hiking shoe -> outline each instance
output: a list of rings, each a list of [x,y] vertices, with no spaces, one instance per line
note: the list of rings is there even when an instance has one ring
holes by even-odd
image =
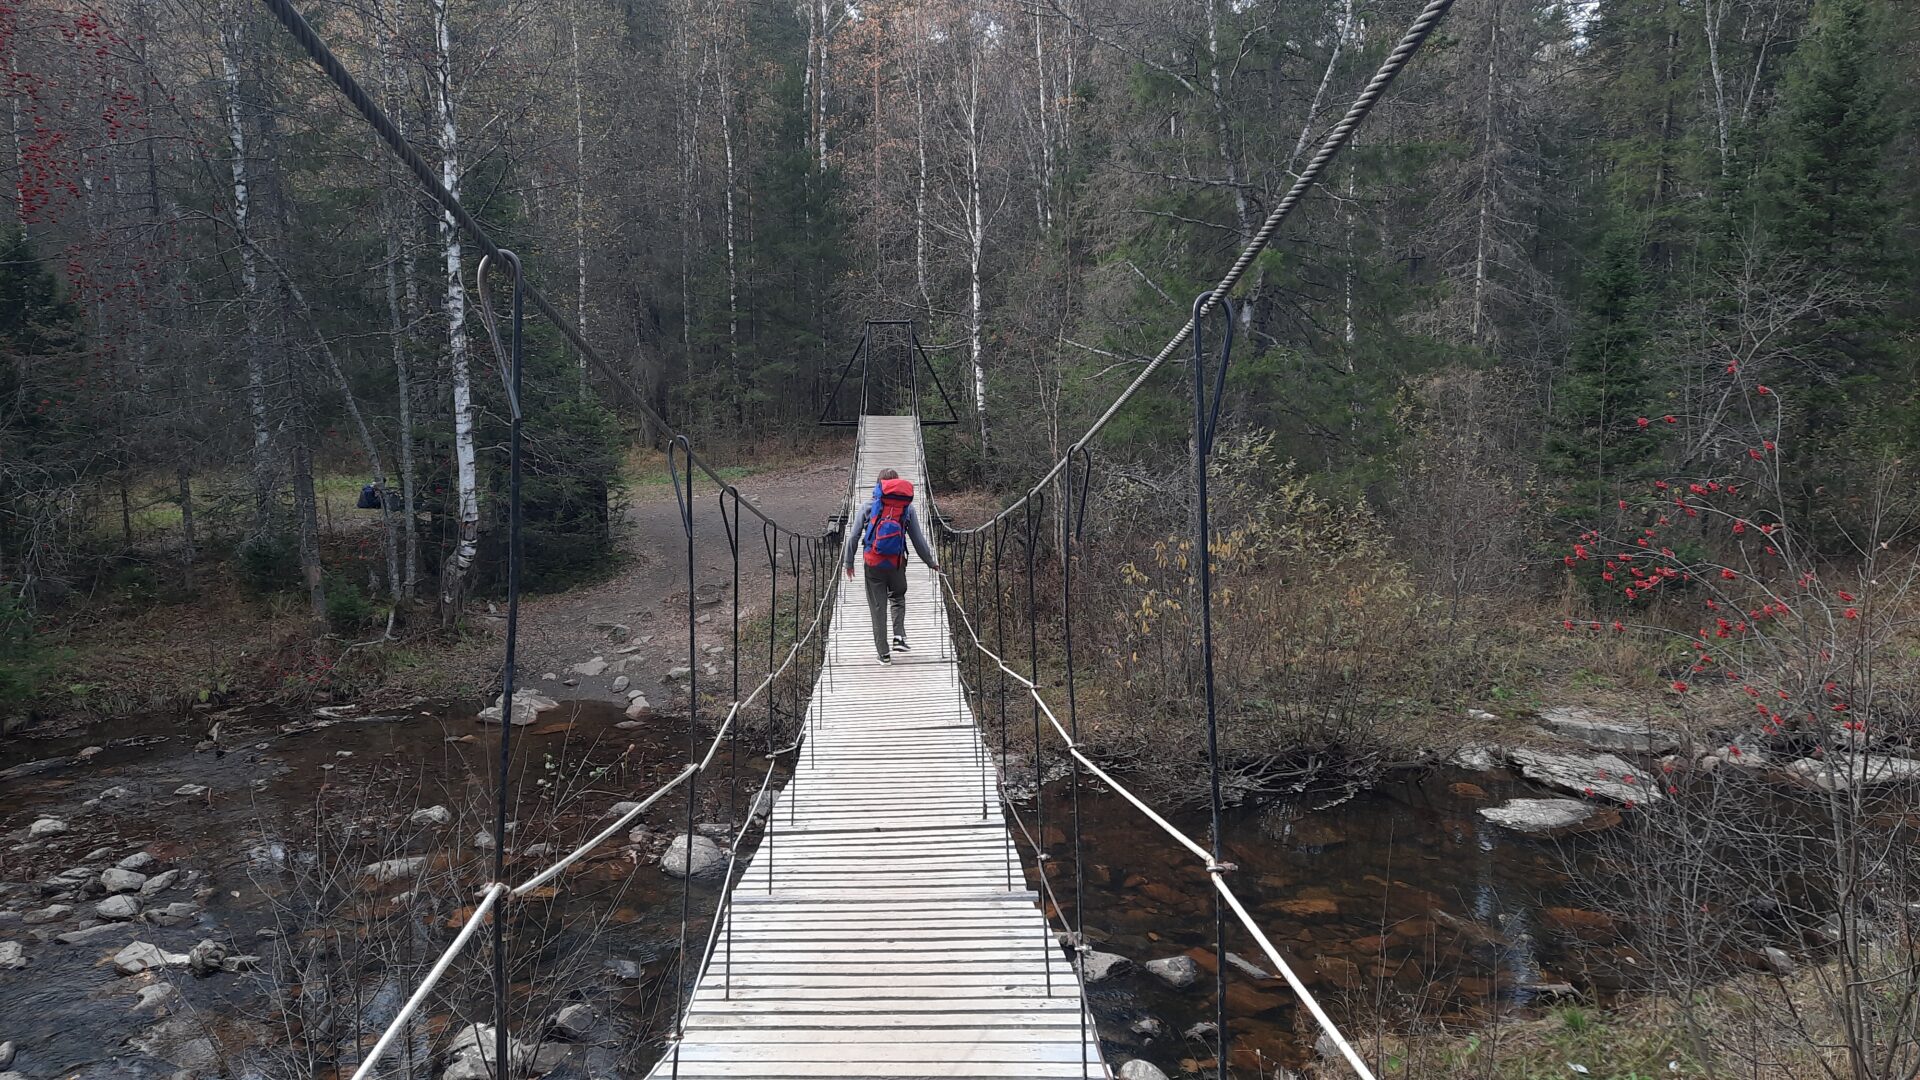
[[[891,644],[892,651],[905,652],[910,652],[911,648],[904,638],[900,637],[893,637]]]
[[[883,655],[883,656],[878,657],[878,662],[882,665],[890,666],[893,662],[890,656]]]

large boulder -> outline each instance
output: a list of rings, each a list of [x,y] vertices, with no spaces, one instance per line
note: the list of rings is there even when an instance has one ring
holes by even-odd
[[[1645,721],[1610,719],[1584,709],[1569,707],[1556,707],[1543,710],[1539,716],[1540,724],[1557,735],[1600,749],[1657,754],[1670,753],[1681,744],[1677,733]]]
[[[29,827],[28,832],[29,839],[38,839],[50,836],[63,834],[70,830],[66,821],[50,817],[36,819]]]
[[[366,865],[362,870],[363,875],[371,878],[376,882],[385,883],[416,875],[425,868],[429,860],[425,855],[385,860]]]
[[[1143,966],[1146,971],[1172,989],[1185,989],[1194,985],[1197,981],[1200,973],[1199,966],[1192,957],[1182,954],[1170,957],[1148,961]]]
[[[126,975],[136,975],[148,970],[169,966],[185,965],[189,958],[184,954],[169,953],[155,945],[142,941],[135,941],[120,950],[112,959],[117,970]]]
[[[1135,967],[1131,960],[1124,956],[1118,954],[1089,949],[1084,956],[1083,965],[1084,981],[1089,985],[1102,982],[1128,973]]]
[[[100,878],[102,887],[109,893],[133,892],[139,890],[147,881],[147,875],[132,870],[116,867],[105,870]]]
[[[496,1074],[493,1067],[496,1045],[495,1028],[490,1024],[474,1023],[458,1033],[449,1048],[451,1060],[447,1068],[441,1075],[441,1080],[495,1080]],[[557,1067],[565,1058],[569,1049],[567,1045],[553,1042],[531,1043],[509,1037],[509,1073],[518,1075],[547,1073]]]
[[[1535,835],[1548,835],[1602,828],[1618,823],[1618,812],[1576,799],[1560,798],[1515,798],[1495,807],[1480,808],[1477,812],[1481,817],[1497,825],[1520,832]]]
[[[101,918],[117,921],[131,920],[140,913],[141,907],[136,898],[123,894],[115,894],[96,904],[94,910]]]
[[[221,1059],[218,1050],[200,1020],[184,1014],[164,1020],[128,1041],[134,1048],[186,1070],[197,1072],[215,1068]]]
[[[676,836],[659,859],[661,869],[672,877],[703,879],[714,879],[724,875],[729,864],[726,850],[706,836],[695,833]]]
[[[512,708],[512,722],[514,726],[524,726],[533,724],[540,713],[559,708],[559,703],[553,699],[530,689],[517,689],[513,695]],[[477,713],[476,720],[480,722],[498,723],[502,718],[505,697],[502,693],[493,704]]]
[[[1655,784],[1648,782],[1642,771],[1623,759],[1608,753],[1557,752],[1534,749],[1514,749],[1510,756],[1525,777],[1547,786],[1590,797],[1598,796],[1621,802],[1653,802],[1663,798]]]
[[[1819,759],[1803,758],[1789,763],[1785,768],[1790,775],[1809,782],[1823,790],[1835,792],[1894,784],[1920,782],[1920,760],[1873,754],[1833,753]]]

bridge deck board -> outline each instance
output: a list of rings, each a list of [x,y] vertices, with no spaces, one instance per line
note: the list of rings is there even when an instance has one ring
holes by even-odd
[[[1084,1014],[1082,988],[1038,908],[995,793],[992,763],[968,712],[937,579],[915,559],[909,566],[908,639],[915,649],[884,668],[876,660],[863,587],[856,576],[839,594],[809,716],[807,742],[759,850],[743,872],[724,928],[694,990],[682,1040],[651,1073],[652,1077],[798,1078],[803,1077],[1111,1077]],[[910,417],[864,417],[852,500],[864,499],[879,468],[891,466],[924,488],[918,421]]]

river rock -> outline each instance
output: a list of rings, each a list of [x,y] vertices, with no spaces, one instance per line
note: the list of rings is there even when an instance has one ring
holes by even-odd
[[[135,897],[124,895],[114,895],[96,904],[94,910],[102,918],[117,921],[129,920],[137,916],[142,908]]]
[[[573,665],[570,670],[574,673],[583,677],[596,677],[602,675],[607,669],[608,663],[603,656],[595,656],[590,660]]]
[[[116,865],[119,869],[143,873],[157,862],[154,856],[144,851],[138,851],[118,861]]]
[[[199,909],[189,902],[173,902],[160,909],[149,909],[144,916],[147,921],[157,926],[170,927],[182,925],[198,917]]]
[[[101,886],[109,893],[133,892],[139,890],[147,880],[147,875],[135,871],[115,867],[105,870],[100,877]]]
[[[1477,809],[1478,815],[1494,824],[1520,832],[1535,835],[1549,835],[1590,825],[1603,816],[1602,808],[1581,800],[1561,798],[1515,798],[1499,806]]]
[[[61,819],[50,817],[45,817],[36,820],[29,826],[28,833],[29,839],[40,839],[45,837],[63,834],[69,831],[69,825]]]
[[[448,1049],[452,1059],[440,1080],[494,1080],[495,1072],[492,1065],[495,1049],[495,1030],[492,1025],[476,1023],[468,1026],[457,1035]],[[566,1044],[547,1042],[531,1044],[510,1037],[508,1055],[511,1073],[544,1073],[553,1070],[564,1060],[569,1050]]]
[[[1785,977],[1794,974],[1797,970],[1797,965],[1790,955],[1780,948],[1768,945],[1761,950],[1761,956],[1768,970],[1774,974]]]
[[[50,758],[18,764],[0,771],[0,780],[12,780],[54,770],[68,763],[67,758]]]
[[[1577,794],[1603,797],[1621,802],[1633,801],[1652,802],[1662,798],[1655,785],[1647,782],[1636,767],[1613,754],[1559,752],[1517,748],[1511,752],[1512,759],[1526,777],[1539,783]]]
[[[56,903],[43,908],[26,912],[22,918],[22,922],[27,925],[38,925],[56,921],[71,913],[73,909],[68,905]]]
[[[178,797],[192,797],[205,796],[210,791],[209,786],[189,783],[180,786],[172,794]]]
[[[205,976],[221,971],[222,962],[228,957],[228,951],[224,945],[211,939],[203,939],[189,951],[187,964],[196,975]]]
[[[1761,742],[1750,735],[1740,735],[1730,742],[1698,757],[1697,766],[1704,771],[1711,772],[1723,766],[1750,769],[1764,768],[1770,763],[1769,756]]]
[[[691,666],[679,665],[669,669],[663,677],[663,682],[673,682],[684,681],[689,678],[692,672]]]
[[[1156,1016],[1150,1015],[1142,1015],[1132,1020],[1128,1026],[1129,1031],[1149,1042],[1165,1036],[1168,1032],[1165,1023]]]
[[[641,803],[629,800],[617,802],[611,806],[603,813],[602,818],[617,818],[638,809]]]
[[[481,851],[488,851],[493,849],[495,845],[495,839],[489,830],[482,829],[476,832],[470,842],[475,849]]]
[[[1149,961],[1143,965],[1144,969],[1172,989],[1185,989],[1195,984],[1199,975],[1199,966],[1193,958],[1183,954]]]
[[[212,1069],[220,1063],[218,1050],[201,1022],[191,1016],[179,1015],[165,1020],[127,1041],[136,1049],[186,1070],[198,1071]]]
[[[1483,744],[1471,744],[1455,750],[1447,759],[1447,763],[1465,770],[1479,772],[1492,771],[1500,766],[1502,754],[1498,748]]]
[[[414,811],[409,818],[409,824],[415,826],[423,826],[427,825],[442,826],[450,824],[454,818],[452,812],[442,805],[435,805]]]
[[[115,785],[101,791],[96,798],[104,801],[130,798],[134,794],[131,790],[123,786]]]
[[[170,982],[156,982],[137,989],[138,1000],[128,1011],[146,1015],[161,1015],[177,1003],[180,997],[178,988]]]
[[[1113,953],[1090,949],[1084,954],[1083,967],[1084,981],[1089,985],[1098,983],[1127,974],[1134,968],[1133,962],[1125,956]]]
[[[728,861],[726,851],[708,837],[695,833],[676,836],[660,858],[660,867],[668,875],[679,878],[691,877],[695,879],[717,878],[725,873]]]
[[[1827,755],[1823,759],[1803,758],[1789,763],[1785,768],[1790,775],[1810,782],[1823,790],[1836,792],[1858,787],[1874,787],[1892,784],[1920,782],[1920,761],[1875,754],[1836,753]]]
[[[653,714],[653,709],[649,701],[643,696],[638,696],[631,699],[625,711],[625,717],[630,721],[641,721],[651,718]]]
[[[19,942],[5,941],[0,941],[0,970],[20,970],[26,968],[29,964],[24,952],[24,948]]]
[[[128,928],[118,922],[106,922],[56,935],[55,940],[63,944],[74,945],[84,944],[95,939],[110,937],[124,937]]]
[[[582,1002],[571,1004],[559,1010],[552,1023],[553,1030],[570,1039],[579,1040],[587,1038],[593,1030],[596,1020],[594,1011],[589,1004]]]
[[[559,704],[556,700],[529,689],[522,688],[515,691],[512,704],[512,722],[514,726],[524,726],[533,724],[541,713],[559,708]],[[477,714],[476,721],[497,723],[501,720],[505,698],[504,694],[496,698],[495,702]]]
[[[621,693],[627,691],[631,684],[631,677],[625,674],[620,674],[612,682],[612,691],[616,693]]]
[[[1600,749],[1659,754],[1670,752],[1680,746],[1680,738],[1675,732],[1644,721],[1624,721],[1606,718],[1587,710],[1573,707],[1554,707],[1542,711],[1539,716],[1539,724],[1558,735]]]
[[[147,878],[139,888],[139,895],[144,898],[151,897],[173,886],[182,877],[182,872],[178,869],[172,869]]]
[[[185,954],[172,954],[146,941],[134,941],[113,956],[113,964],[124,975],[136,975],[147,970],[187,964],[188,958]]]
[[[1166,1073],[1150,1062],[1140,1059],[1133,1059],[1122,1065],[1117,1074],[1120,1080],[1169,1080]]]
[[[9,1069],[13,1063],[17,1053],[15,1044],[11,1039],[0,1043],[0,1070]]]
[[[376,882],[385,883],[416,875],[426,866],[429,860],[427,856],[415,856],[385,860],[369,864],[362,869],[362,875],[373,878]]]

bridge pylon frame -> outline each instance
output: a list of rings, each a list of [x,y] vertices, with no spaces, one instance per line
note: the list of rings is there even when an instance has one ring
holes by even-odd
[[[841,370],[832,389],[826,397],[817,423],[821,426],[858,427],[861,417],[870,413],[869,389],[872,385],[873,363],[873,332],[876,327],[904,327],[907,333],[908,355],[907,371],[911,398],[911,414],[919,419],[922,426],[952,426],[960,423],[957,410],[917,333],[917,326],[913,320],[868,320],[864,322],[861,338]],[[832,415],[840,392],[857,363],[861,372],[861,397],[856,419],[833,419]],[[948,414],[946,418],[927,418],[921,415],[921,385],[919,373],[923,365]]]

